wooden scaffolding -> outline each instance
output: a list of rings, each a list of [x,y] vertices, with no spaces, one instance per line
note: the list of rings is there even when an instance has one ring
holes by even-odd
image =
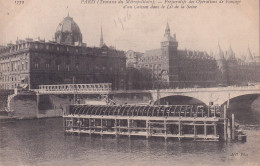
[[[200,105],[166,105],[140,106],[134,105],[106,106],[84,105],[69,105],[64,114],[64,129],[66,133],[89,134],[109,135],[122,136],[144,136],[147,138],[152,137],[175,138],[182,139],[187,138],[195,140],[211,140],[216,141],[223,137],[224,129],[224,120],[221,116],[221,112],[219,107],[214,106],[207,108]]]

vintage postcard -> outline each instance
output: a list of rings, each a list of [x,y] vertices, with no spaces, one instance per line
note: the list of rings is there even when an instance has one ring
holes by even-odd
[[[213,165],[260,166],[260,91],[259,0],[0,0],[0,165],[19,165],[23,166],[46,165],[63,165],[101,166],[105,165],[132,166]]]

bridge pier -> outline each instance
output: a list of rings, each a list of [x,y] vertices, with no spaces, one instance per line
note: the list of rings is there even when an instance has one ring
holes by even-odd
[[[232,135],[231,133],[232,140],[235,140],[235,117],[233,112],[232,117],[232,122],[231,126],[232,124],[231,129],[232,133],[231,131]]]
[[[228,137],[227,136],[227,107],[228,106],[224,105],[224,139],[226,142]]]
[[[228,93],[227,108],[229,108],[230,102],[230,93]]]
[[[37,91],[36,96],[36,118],[39,118],[39,105],[40,99],[40,95]]]

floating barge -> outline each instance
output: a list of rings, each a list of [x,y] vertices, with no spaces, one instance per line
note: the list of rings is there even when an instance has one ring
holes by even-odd
[[[107,105],[102,105],[98,106],[94,105],[77,105],[69,105],[64,113],[64,127],[65,133],[78,134],[88,134],[90,135],[95,134],[103,136],[103,135],[126,136],[130,137],[135,136],[142,136],[147,138],[152,137],[161,137],[166,139],[170,138],[183,139],[203,140],[210,141],[217,141],[224,138],[225,139],[227,124],[226,118],[221,117],[222,114],[220,108],[216,106],[207,107],[199,105],[150,105],[146,106],[134,105],[115,105],[111,106]]]

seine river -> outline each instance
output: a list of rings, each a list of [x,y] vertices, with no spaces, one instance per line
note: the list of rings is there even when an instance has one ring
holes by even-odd
[[[161,165],[165,166],[170,165],[236,165],[255,166],[260,165],[260,138],[259,123],[250,124],[250,119],[246,126],[247,142],[243,143],[201,142],[185,141],[187,142],[171,141],[164,142],[164,139],[157,139],[134,138],[122,137],[116,138],[110,137],[90,136],[82,136],[64,135],[62,127],[62,118],[51,118],[47,119],[21,120],[11,123],[2,123],[0,127],[0,165],[6,166],[27,165],[49,165],[54,166],[58,165],[62,166],[71,165],[75,166],[88,165],[118,165],[123,166],[128,165],[132,166],[141,165],[139,166]]]

